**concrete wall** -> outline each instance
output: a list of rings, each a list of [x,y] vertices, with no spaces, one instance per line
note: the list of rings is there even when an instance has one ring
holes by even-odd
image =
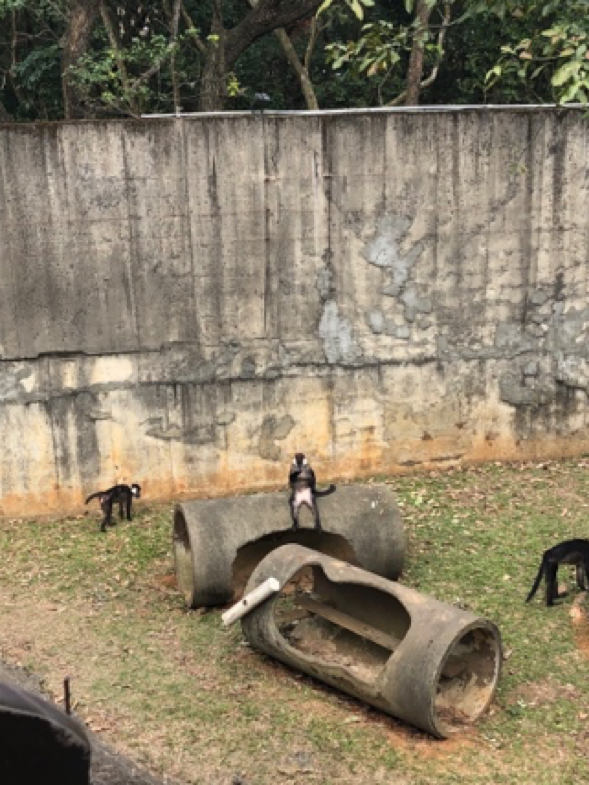
[[[589,383],[589,126],[578,111],[466,111],[325,113],[282,116],[224,116],[129,122],[0,126],[0,418],[2,438],[0,514],[16,515],[78,508],[86,494],[120,479],[140,482],[149,498],[229,493],[284,484],[291,452],[302,449],[313,459],[321,479],[391,473],[409,467],[444,467],[459,461],[579,454],[589,450],[587,399]]]

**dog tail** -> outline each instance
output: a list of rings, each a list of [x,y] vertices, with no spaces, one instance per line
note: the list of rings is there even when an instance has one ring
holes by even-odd
[[[85,502],[86,505],[93,499],[98,497],[101,496],[101,492],[97,492],[93,494],[89,496],[88,496]]]
[[[317,497],[321,497],[329,495],[336,491],[336,487],[334,484],[330,484],[328,488],[324,490],[315,490],[313,494]]]
[[[545,567],[545,556],[543,556],[537,575],[531,590],[526,598],[526,602],[529,602],[533,597],[538,589],[542,579],[544,573]]]

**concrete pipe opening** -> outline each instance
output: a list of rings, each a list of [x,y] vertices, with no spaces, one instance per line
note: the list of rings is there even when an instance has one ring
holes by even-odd
[[[358,564],[356,555],[350,542],[340,535],[327,532],[318,532],[307,529],[300,529],[296,531],[277,532],[266,535],[255,541],[247,544],[238,549],[236,558],[232,567],[232,581],[235,599],[240,597],[251,574],[259,562],[273,550],[285,544],[296,543],[316,550],[352,564]]]
[[[406,609],[398,600],[375,588],[353,584],[337,584],[336,591],[320,566],[307,566],[296,573],[284,586],[274,606],[274,617],[277,629],[288,645],[305,656],[310,656],[321,666],[340,668],[348,672],[353,678],[368,682],[374,681],[390,659],[391,655],[409,631],[411,619]]]
[[[435,721],[441,735],[445,736],[460,730],[476,721],[489,705],[493,697],[501,665],[501,651],[493,628],[482,626],[476,626],[464,633],[450,646],[441,666],[438,680],[434,705]]]
[[[184,598],[187,605],[192,608],[192,603],[195,592],[194,577],[194,570],[192,560],[192,553],[188,528],[184,515],[181,509],[177,508],[174,515],[173,532],[173,547],[176,578],[178,587]]]

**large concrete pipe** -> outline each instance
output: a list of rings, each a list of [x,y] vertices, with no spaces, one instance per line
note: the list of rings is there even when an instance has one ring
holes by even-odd
[[[405,553],[405,540],[402,518],[391,490],[388,485],[340,485],[335,493],[319,500],[323,529],[322,533],[313,529],[310,515],[304,507],[300,517],[301,529],[292,531],[287,494],[271,493],[221,499],[190,501],[177,504],[174,517],[174,551],[176,575],[179,587],[189,607],[224,604],[240,595],[252,571],[261,559],[275,548],[288,543],[298,543],[363,567],[379,575],[393,579],[401,574]]]
[[[501,671],[502,651],[500,632],[491,622],[331,557],[297,545],[287,545],[271,552],[255,569],[246,587],[246,594],[272,577],[279,582],[281,590],[244,616],[241,623],[246,637],[253,647],[438,737],[443,738],[474,722],[484,711],[492,700]]]

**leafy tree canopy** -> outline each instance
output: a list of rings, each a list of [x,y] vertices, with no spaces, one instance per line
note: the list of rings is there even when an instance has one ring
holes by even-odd
[[[137,116],[144,113],[261,108],[298,109],[432,103],[495,103],[588,102],[589,93],[589,0],[299,0],[89,0],[0,0],[0,119],[20,121],[74,117]]]

